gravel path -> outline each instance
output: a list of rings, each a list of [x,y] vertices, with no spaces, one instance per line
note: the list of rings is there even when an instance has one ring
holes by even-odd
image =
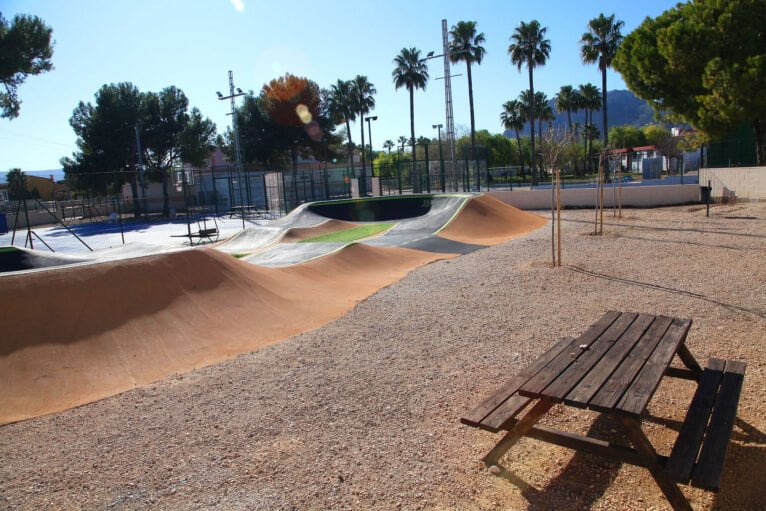
[[[19,509],[535,509],[665,509],[669,507],[647,471],[525,439],[502,460],[509,471],[498,478],[485,472],[478,461],[499,437],[458,424],[461,415],[563,335],[577,335],[610,308],[694,318],[688,346],[702,363],[709,356],[746,359],[748,366],[740,412],[719,495],[683,488],[697,508],[758,509],[766,499],[766,415],[764,370],[766,366],[766,203],[714,207],[709,220],[699,207],[625,211],[621,222],[608,215],[605,237],[591,237],[593,211],[569,211],[564,213],[564,268],[551,269],[549,226],[508,243],[417,269],[403,280],[376,293],[340,319],[321,328],[251,354],[59,414],[0,427],[0,508]],[[688,381],[664,382],[651,404],[645,429],[660,451],[667,454],[694,388]],[[564,429],[619,440],[617,426],[592,414],[555,408],[544,423]]]

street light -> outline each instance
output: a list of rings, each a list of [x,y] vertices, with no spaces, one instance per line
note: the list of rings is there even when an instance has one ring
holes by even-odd
[[[242,227],[244,230],[245,226],[245,215],[244,200],[242,195],[241,176],[241,156],[237,125],[235,112],[236,110],[234,98],[245,95],[238,87],[236,94],[233,79],[233,73],[230,69],[229,74],[229,82],[230,96],[223,96],[218,90],[216,93],[219,100],[225,100],[229,99],[231,103],[231,113],[226,115],[232,115],[232,120],[235,148],[237,174],[237,178],[239,182],[239,190],[241,211]]]
[[[439,157],[440,159],[440,179],[441,183],[442,193],[445,193],[446,189],[445,182],[445,169],[442,148],[441,130],[443,126],[442,124],[435,124],[431,127],[438,130]]]
[[[371,177],[375,176],[374,175],[373,154],[371,132],[371,121],[375,121],[379,118],[376,116],[372,116],[365,119],[367,123],[368,131],[368,135],[370,151],[370,155]]]

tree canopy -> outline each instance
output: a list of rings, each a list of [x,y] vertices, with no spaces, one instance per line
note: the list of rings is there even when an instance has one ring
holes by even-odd
[[[51,43],[52,29],[36,16],[16,15],[9,25],[0,12],[0,80],[5,90],[0,92],[0,117],[13,119],[19,116],[21,101],[18,97],[17,90],[29,75],[35,75],[51,70],[53,66],[51,60],[53,53],[53,47]]]
[[[766,3],[762,0],[698,0],[693,2],[679,4],[655,18],[648,18],[635,30],[625,38],[614,60],[614,66],[622,75],[629,88],[638,96],[648,101],[659,112],[668,111],[711,137],[721,137],[742,122],[751,123],[756,139],[758,165],[766,165]]]

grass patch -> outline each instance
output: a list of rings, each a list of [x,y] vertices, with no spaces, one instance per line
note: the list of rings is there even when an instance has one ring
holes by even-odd
[[[377,234],[387,230],[395,224],[388,223],[377,223],[379,224],[364,225],[330,233],[303,240],[299,243],[315,242],[338,243],[350,242]]]
[[[251,254],[248,253],[235,253],[230,255],[238,259],[245,257]]]

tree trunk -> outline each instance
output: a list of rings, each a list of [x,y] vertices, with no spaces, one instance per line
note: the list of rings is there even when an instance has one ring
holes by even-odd
[[[412,166],[410,174],[415,193],[420,191],[420,181],[416,171],[416,149],[415,142],[414,107],[414,87],[408,87],[410,99],[410,122],[411,134],[412,162]]]
[[[169,209],[168,180],[169,176],[166,170],[162,172],[163,199],[163,216],[167,218],[170,216]]]
[[[466,59],[467,73],[468,84],[470,117],[471,135],[472,159],[476,160],[475,141],[475,131],[474,108],[473,100],[472,79],[471,64],[470,60]]]
[[[565,111],[567,112],[568,126],[567,133],[571,132],[572,125],[571,118],[571,111],[572,110],[568,109]]]
[[[764,131],[766,120],[757,119],[752,122],[756,146],[756,165],[761,166],[766,165],[766,132]]]
[[[530,125],[531,147],[531,164],[532,186],[537,185],[536,161],[535,142],[534,117],[535,113],[535,101],[533,79],[533,67],[529,61],[528,66],[530,90]]]
[[[519,130],[515,128],[515,134],[516,136],[519,153],[521,168],[521,174],[522,180],[524,177],[524,161],[523,154],[520,142]]]
[[[350,122],[347,116],[345,119],[347,130],[348,139],[349,155],[350,166],[352,171],[352,176],[355,177],[354,166],[353,150],[352,135],[351,137]]]
[[[140,202],[139,201],[138,185],[137,181],[139,176],[135,175],[131,181],[131,191],[133,203],[134,218],[140,218],[141,214]]]
[[[588,144],[589,134],[588,127],[589,123],[588,118],[588,110],[586,107],[585,112],[585,122],[583,128],[583,136],[584,158],[584,172],[587,174],[590,170],[590,164],[588,156]]]
[[[604,150],[607,150],[609,143],[608,136],[607,113],[607,82],[606,67],[604,66],[602,70],[602,108],[603,130]],[[605,183],[609,181],[609,170],[608,165],[604,164],[604,181]]]

